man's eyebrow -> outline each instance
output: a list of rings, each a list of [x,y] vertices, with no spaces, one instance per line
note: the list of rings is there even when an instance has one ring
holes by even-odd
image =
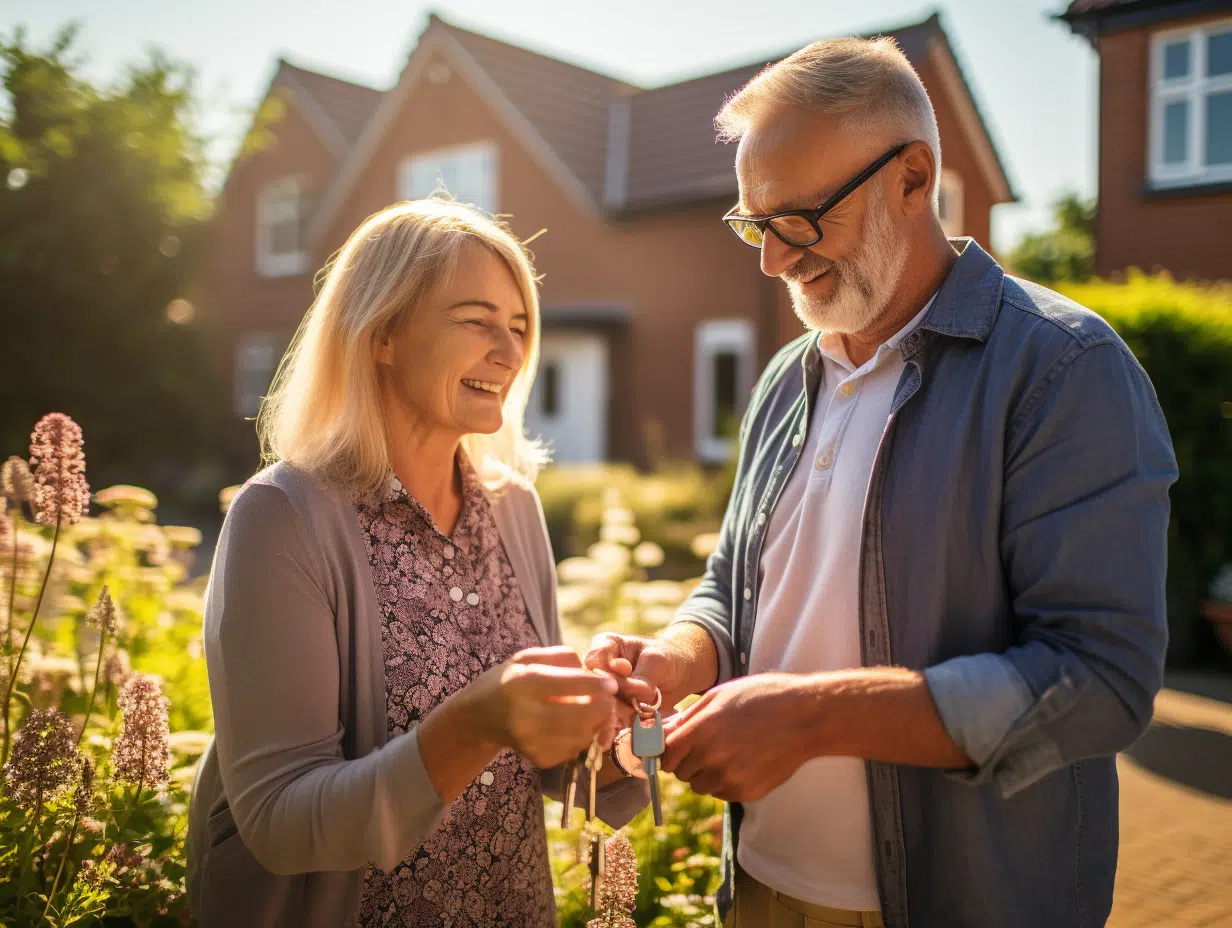
[[[769,208],[762,212],[754,213],[746,209],[743,204],[739,204],[736,211],[738,215],[754,218],[758,216],[766,216],[788,211],[806,209],[815,209],[825,202],[832,195],[832,191],[823,191],[805,196],[793,198]]]
[[[477,299],[466,299],[457,302],[446,308],[448,311],[467,306],[474,306],[482,308],[492,313],[496,313],[501,310],[497,305],[489,301]],[[514,320],[529,320],[529,315],[525,311],[514,316]]]

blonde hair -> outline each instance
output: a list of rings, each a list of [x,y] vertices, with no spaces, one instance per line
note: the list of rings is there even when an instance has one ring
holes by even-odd
[[[894,40],[885,36],[872,39],[842,38],[815,42],[763,70],[723,104],[715,120],[721,141],[738,141],[751,126],[782,106],[805,106],[839,118],[846,132],[855,133],[888,129],[893,136],[887,143],[923,140],[932,149],[938,178],[941,170],[941,148],[935,113],[919,76]]]
[[[456,271],[466,249],[483,246],[505,261],[519,286],[529,319],[522,367],[515,376],[503,405],[503,427],[492,435],[472,434],[462,437],[462,447],[490,489],[498,491],[511,480],[532,481],[548,457],[543,447],[524,436],[524,413],[537,366],[540,332],[538,285],[530,253],[503,222],[460,203],[436,198],[397,203],[367,218],[323,270],[324,283],[284,356],[256,420],[264,465],[283,460],[340,486],[354,499],[377,493],[387,478],[390,464],[375,361],[375,347],[406,314],[416,312],[427,297]]]

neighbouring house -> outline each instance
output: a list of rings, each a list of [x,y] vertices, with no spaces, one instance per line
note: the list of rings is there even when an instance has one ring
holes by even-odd
[[[1200,279],[1232,279],[1232,0],[1074,0],[1060,17],[1076,33],[1087,38],[1099,56],[1099,165],[1096,268],[1100,275],[1116,274],[1130,267],[1166,269],[1178,277]]]
[[[269,129],[274,143],[234,163],[218,201],[216,258],[204,287],[203,309],[225,345],[236,417],[253,417],[279,357],[313,297],[313,276],[363,218],[391,202],[428,195],[441,182],[459,199],[511,217],[514,231],[522,237],[547,229],[532,245],[544,281],[542,363],[528,415],[528,430],[552,441],[559,461],[625,460],[645,467],[669,459],[720,463],[730,455],[732,430],[761,367],[775,350],[800,331],[782,283],[762,276],[754,253],[735,239],[719,220],[737,197],[733,147],[717,143],[712,121],[723,100],[764,67],[766,61],[649,90],[452,25],[432,15],[394,88],[382,93],[280,61],[268,92],[286,111]],[[943,149],[941,208],[946,229],[988,244],[991,207],[1013,199],[1010,183],[937,16],[892,33],[921,75],[936,107]]]

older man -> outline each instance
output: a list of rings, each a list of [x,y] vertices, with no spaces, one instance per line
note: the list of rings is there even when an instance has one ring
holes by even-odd
[[[1099,317],[1044,288],[1009,277],[973,240],[947,241],[935,205],[941,158],[935,115],[920,80],[891,40],[842,40],[814,44],[761,73],[722,108],[718,125],[738,146],[739,205],[724,219],[744,242],[759,249],[762,272],[783,279],[809,332],[782,350],[763,373],[742,425],[736,487],[703,581],[666,633],[655,639],[602,635],[586,661],[624,675],[624,692],[645,699],[659,686],[670,705],[694,692],[702,698],[670,721],[663,768],[730,804],[721,908],[736,928],[837,925],[1032,928],[1104,925],[1111,907],[1118,838],[1115,753],[1131,744],[1149,722],[1166,644],[1164,583],[1168,493],[1177,471],[1167,429],[1150,382],[1125,345]]]

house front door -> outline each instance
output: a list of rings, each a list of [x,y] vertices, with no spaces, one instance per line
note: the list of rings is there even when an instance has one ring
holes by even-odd
[[[554,461],[560,463],[591,463],[604,460],[607,452],[608,410],[608,343],[603,335],[572,332],[546,332],[542,338],[538,376],[526,411],[526,428],[529,436],[542,438],[552,444]]]

